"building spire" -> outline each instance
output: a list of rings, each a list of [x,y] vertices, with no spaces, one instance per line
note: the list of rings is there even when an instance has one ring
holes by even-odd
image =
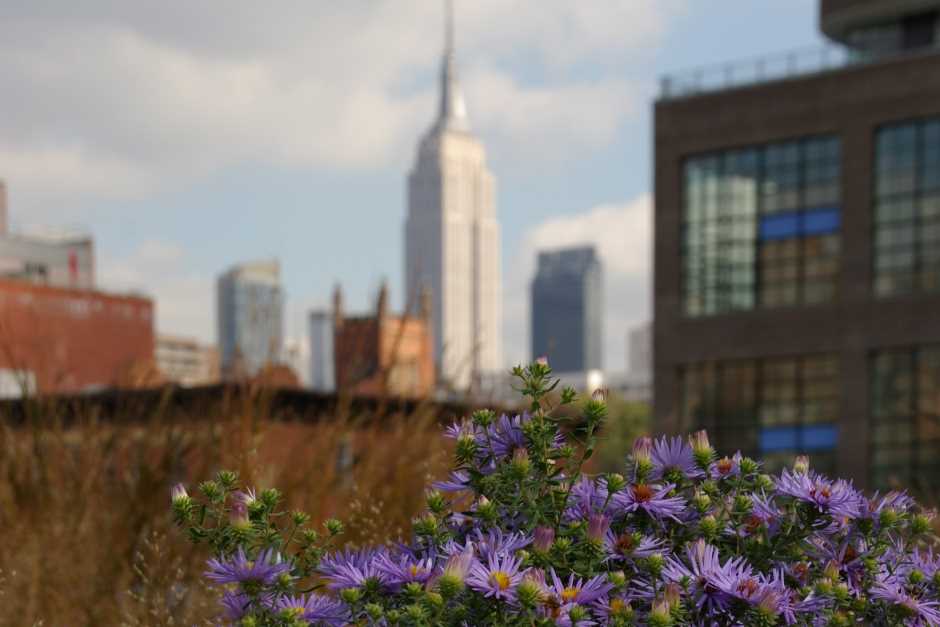
[[[437,130],[450,130],[469,131],[469,124],[464,100],[457,76],[455,54],[453,0],[445,0],[445,38],[441,74],[441,97],[439,113],[435,126]]]

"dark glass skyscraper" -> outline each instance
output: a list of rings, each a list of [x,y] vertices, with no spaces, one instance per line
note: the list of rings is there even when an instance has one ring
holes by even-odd
[[[579,247],[539,253],[537,273],[531,284],[531,341],[533,359],[546,356],[555,372],[578,372],[602,368],[603,308],[603,289],[602,266],[593,247]]]
[[[940,478],[940,206],[940,0],[820,0],[820,26],[831,43],[818,51],[779,55],[749,63],[701,69],[666,78],[655,111],[655,254],[654,411],[659,431],[684,432],[705,427],[722,450],[760,456],[772,466],[791,462],[796,453],[808,453],[817,469],[853,477],[860,486],[928,488]]]

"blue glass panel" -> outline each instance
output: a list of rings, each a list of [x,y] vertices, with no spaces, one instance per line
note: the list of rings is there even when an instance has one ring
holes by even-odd
[[[802,449],[806,451],[835,448],[838,438],[837,433],[837,429],[835,425],[814,425],[804,427],[802,436]]]
[[[797,236],[799,232],[799,215],[794,212],[781,214],[771,215],[762,217],[760,224],[760,231],[759,236],[760,240],[772,240],[792,238]]]
[[[797,448],[799,431],[797,427],[773,427],[762,429],[760,433],[760,445],[761,451],[765,453],[769,452],[785,450],[793,450]]]
[[[802,232],[807,235],[818,235],[836,232],[840,229],[841,223],[841,212],[839,207],[826,207],[808,210],[804,213],[802,221]]]

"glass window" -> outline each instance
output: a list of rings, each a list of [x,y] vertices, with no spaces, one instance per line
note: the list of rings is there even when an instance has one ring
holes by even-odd
[[[758,148],[729,151],[691,158],[684,164],[684,203],[681,239],[683,250],[683,300],[687,316],[711,315],[761,306],[772,307],[833,302],[836,298],[840,256],[841,204],[841,143],[837,137],[823,136],[771,144]]]
[[[873,355],[871,362],[871,411],[870,446],[872,462],[872,480],[876,488],[906,487],[921,491],[934,483],[940,471],[940,347],[922,347],[918,349],[882,351]]]
[[[791,462],[798,453],[827,456],[835,448],[837,437],[836,424],[839,394],[839,367],[836,357],[827,355],[794,358],[716,362],[688,366],[680,370],[682,424],[686,431],[705,428],[721,450],[731,452],[740,449],[745,455],[762,456],[772,453]]]
[[[940,292],[940,221],[940,128],[940,119],[925,122],[907,123],[883,127],[877,132],[876,143],[875,175],[874,290],[877,295],[886,296],[919,292]]]

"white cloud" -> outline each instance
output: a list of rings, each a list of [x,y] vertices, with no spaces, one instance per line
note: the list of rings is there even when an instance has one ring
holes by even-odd
[[[117,257],[101,257],[98,262],[98,283],[108,290],[131,291],[145,294],[154,299],[156,310],[156,332],[195,337],[205,341],[214,341],[214,285],[212,279],[190,270],[186,253],[175,243],[149,240],[144,242],[129,255]]]
[[[408,163],[417,134],[431,122],[437,86],[428,80],[437,72],[441,10],[438,3],[421,0],[352,0],[328,3],[287,0],[266,11],[250,0],[185,3],[36,0],[0,5],[0,84],[4,85],[4,114],[0,119],[0,173],[17,197],[17,210],[39,216],[62,204],[97,198],[121,198],[179,186],[203,175],[243,162],[309,167],[371,169]],[[641,63],[681,1],[592,0],[588,3],[565,0],[479,0],[458,3],[458,39],[474,126],[491,141],[490,152],[515,159],[521,149],[533,167],[603,146],[634,111],[640,94],[621,70],[631,61]]]
[[[652,244],[652,204],[650,195],[646,194],[628,202],[598,206],[579,214],[551,219],[527,231],[516,257],[509,266],[505,284],[505,333],[507,358],[510,363],[519,363],[529,358],[529,284],[534,274],[537,251],[586,244],[595,245],[604,266],[605,276],[605,366],[615,372],[626,369],[626,336],[630,329],[649,319],[651,312]]]

